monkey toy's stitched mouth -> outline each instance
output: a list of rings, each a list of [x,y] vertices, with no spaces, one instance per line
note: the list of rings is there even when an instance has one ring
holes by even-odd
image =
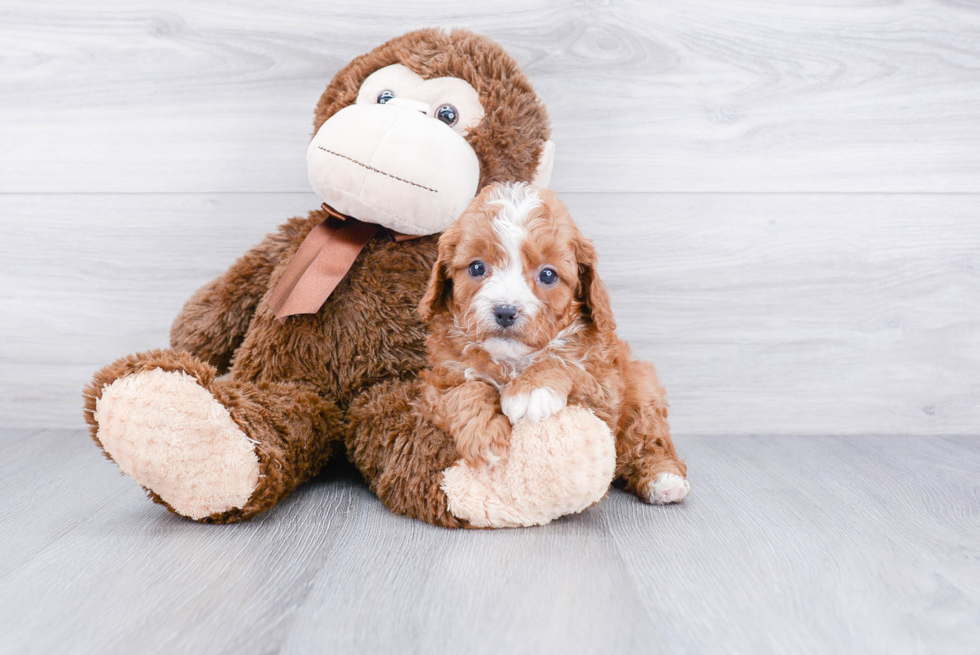
[[[441,122],[407,109],[376,104],[355,104],[341,109],[320,127],[307,150],[307,165],[311,185],[321,199],[345,214],[406,234],[418,236],[437,233],[455,221],[476,194],[480,176],[480,164],[477,155],[465,138]]]
[[[438,190],[430,188],[412,181],[401,178],[371,166],[347,156],[328,149],[321,146],[316,146],[321,150],[327,153],[349,161],[370,171],[381,174],[396,180],[422,189],[434,193],[438,193]]]

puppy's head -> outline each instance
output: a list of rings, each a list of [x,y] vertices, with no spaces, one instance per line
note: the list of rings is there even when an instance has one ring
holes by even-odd
[[[565,329],[577,324],[603,332],[615,330],[607,292],[596,274],[596,252],[591,242],[582,235],[555,193],[521,183],[486,186],[454,225],[444,232],[439,243],[439,256],[418,312],[427,323],[440,314],[449,314],[469,341],[502,355],[518,355],[541,349]]]

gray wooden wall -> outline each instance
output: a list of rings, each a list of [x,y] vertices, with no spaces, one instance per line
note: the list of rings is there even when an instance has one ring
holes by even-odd
[[[491,35],[518,59],[549,106],[558,150],[553,184],[599,247],[623,335],[660,369],[672,402],[674,432],[728,434],[956,434],[980,429],[980,3],[966,1],[819,0],[807,3],[755,0],[604,2],[482,0],[452,8],[448,3],[375,0],[341,3],[309,0],[282,4],[151,0],[146,2],[3,2],[0,6],[0,421],[6,426],[80,426],[80,389],[97,367],[130,352],[165,345],[170,321],[188,295],[280,222],[317,206],[306,179],[304,156],[314,103],[331,76],[349,59],[406,30],[429,25],[463,26]]]

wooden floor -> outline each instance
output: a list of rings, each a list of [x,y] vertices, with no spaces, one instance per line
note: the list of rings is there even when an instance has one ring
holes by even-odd
[[[349,468],[335,467],[271,513],[244,525],[206,526],[179,519],[147,501],[136,486],[102,458],[82,430],[6,431],[0,435],[0,653],[201,653],[602,653],[976,653],[980,636],[980,437],[687,437],[678,444],[691,467],[693,494],[681,506],[651,507],[616,489],[595,508],[540,528],[496,531],[446,531],[388,513]]]

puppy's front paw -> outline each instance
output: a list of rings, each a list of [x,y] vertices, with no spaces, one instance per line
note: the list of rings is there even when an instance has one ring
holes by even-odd
[[[535,390],[531,392],[527,410],[525,418],[532,422],[542,422],[553,416],[563,409],[567,403],[567,396],[560,395],[551,388],[546,387]]]
[[[513,426],[525,420],[532,422],[542,422],[556,414],[566,406],[567,397],[559,394],[549,387],[542,387],[527,393],[505,394],[501,399],[501,409]]]
[[[523,420],[528,408],[531,394],[521,393],[519,394],[510,394],[502,395],[501,400],[501,411],[509,420],[512,425],[516,425]]]
[[[496,464],[507,451],[511,435],[511,427],[506,417],[497,414],[486,423],[479,421],[472,421],[468,424],[454,436],[458,451],[465,461],[472,466],[479,466],[485,463],[491,465]]]
[[[673,473],[665,472],[660,472],[650,485],[645,496],[648,502],[655,504],[668,504],[682,501],[690,492],[691,488],[690,483],[684,478]]]

